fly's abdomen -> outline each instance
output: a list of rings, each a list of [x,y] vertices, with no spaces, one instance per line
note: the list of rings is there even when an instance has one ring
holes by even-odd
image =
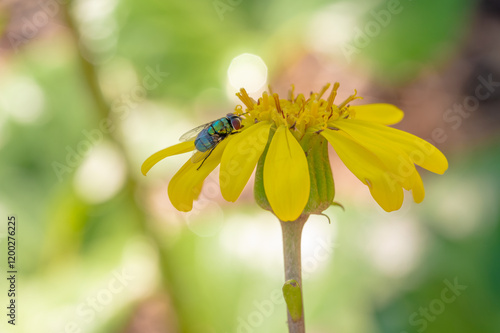
[[[214,137],[208,133],[208,130],[203,130],[203,131],[199,133],[195,140],[195,147],[198,151],[203,152],[204,152],[212,148],[213,148],[214,144],[215,144]]]

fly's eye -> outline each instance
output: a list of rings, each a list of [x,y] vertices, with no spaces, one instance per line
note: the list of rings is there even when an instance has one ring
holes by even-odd
[[[230,118],[232,127],[236,130],[238,130],[242,127],[241,120],[239,117],[235,116],[234,116]]]

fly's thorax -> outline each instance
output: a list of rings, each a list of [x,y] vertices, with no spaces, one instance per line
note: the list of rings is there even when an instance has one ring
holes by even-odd
[[[228,134],[232,131],[232,127],[230,121],[226,118],[228,117],[224,117],[215,121],[214,122],[211,126],[212,129],[213,127],[213,133],[210,134],[212,135],[217,134],[221,135]]]

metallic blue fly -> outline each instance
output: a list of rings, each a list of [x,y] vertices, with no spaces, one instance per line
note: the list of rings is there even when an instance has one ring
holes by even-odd
[[[180,137],[180,141],[188,141],[195,138],[194,142],[197,151],[196,151],[191,159],[193,163],[196,163],[203,160],[198,169],[200,168],[218,144],[229,135],[242,128],[242,119],[237,115],[230,113],[224,117],[197,127],[191,130]]]

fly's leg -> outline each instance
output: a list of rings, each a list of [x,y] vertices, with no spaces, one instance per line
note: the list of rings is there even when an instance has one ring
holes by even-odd
[[[211,154],[215,148],[215,147],[211,149],[207,155],[203,160],[199,167],[196,169],[198,170],[200,169],[206,160]]]

